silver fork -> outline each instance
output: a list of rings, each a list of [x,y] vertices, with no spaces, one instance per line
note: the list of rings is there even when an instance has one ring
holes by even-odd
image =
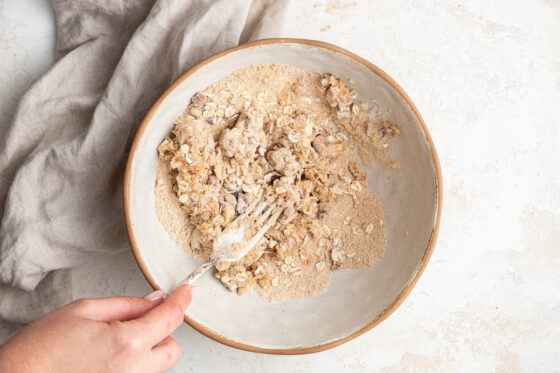
[[[266,201],[261,202],[259,197],[249,205],[244,213],[239,216],[214,240],[212,252],[208,261],[202,264],[197,268],[179,284],[192,284],[199,278],[209,269],[219,262],[234,261],[241,259],[250,251],[263,236],[274,224],[282,213],[283,209],[275,204],[269,206]],[[255,229],[259,230],[250,238],[250,231],[254,231]],[[242,245],[234,245],[237,243],[242,243]]]

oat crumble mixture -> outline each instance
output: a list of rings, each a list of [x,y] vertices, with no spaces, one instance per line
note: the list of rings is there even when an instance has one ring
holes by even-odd
[[[325,290],[330,280],[330,271],[371,265],[383,255],[385,242],[385,221],[380,201],[366,184],[366,176],[352,150],[357,153],[368,167],[381,166],[395,169],[399,166],[389,155],[391,140],[399,135],[399,127],[385,120],[375,121],[368,111],[368,104],[355,102],[358,93],[335,76],[318,72],[306,72],[287,65],[253,65],[235,72],[193,96],[186,110],[175,122],[171,135],[157,148],[161,159],[156,182],[156,211],[166,230],[177,243],[197,259],[203,261],[209,258],[214,238],[258,197],[284,207],[283,213],[275,225],[244,258],[237,262],[217,264],[216,277],[230,290],[242,294],[253,288],[260,296],[273,301],[317,295]]]

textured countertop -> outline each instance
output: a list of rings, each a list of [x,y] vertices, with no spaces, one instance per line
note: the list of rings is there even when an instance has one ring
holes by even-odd
[[[560,371],[560,151],[560,20],[560,2],[554,0],[522,1],[462,1],[444,2],[432,0],[420,2],[344,1],[294,2],[285,32],[277,36],[316,39],[334,43],[368,59],[386,71],[406,90],[423,115],[438,151],[443,168],[444,207],[438,244],[426,271],[405,303],[381,325],[344,345],[318,354],[298,356],[269,356],[240,351],[212,341],[185,325],[172,334],[183,345],[183,356],[174,371],[306,372],[375,371],[399,372],[450,371],[513,372]],[[20,96],[54,61],[54,24],[52,10],[47,0],[0,0],[0,137],[4,134]],[[129,251],[72,270],[72,287],[75,298],[115,295],[143,295],[150,290]]]

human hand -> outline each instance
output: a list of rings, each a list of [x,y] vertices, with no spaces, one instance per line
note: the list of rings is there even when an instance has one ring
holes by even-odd
[[[181,352],[180,345],[168,335],[183,322],[184,312],[196,290],[189,285],[182,285],[164,300],[164,293],[160,291],[153,292],[143,298],[129,297],[119,297],[95,299],[80,299],[48,314],[28,326],[0,347],[0,372],[162,372],[168,370],[179,360]]]

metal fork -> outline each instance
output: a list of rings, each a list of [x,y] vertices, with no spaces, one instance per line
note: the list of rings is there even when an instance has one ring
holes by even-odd
[[[208,261],[202,264],[197,268],[179,284],[193,284],[204,273],[218,262],[235,261],[243,258],[275,223],[283,211],[283,208],[273,204],[269,206],[267,202],[261,202],[259,197],[249,205],[244,213],[239,216],[214,240],[212,252]],[[257,230],[251,238],[250,234]],[[234,247],[238,243],[242,244]]]

